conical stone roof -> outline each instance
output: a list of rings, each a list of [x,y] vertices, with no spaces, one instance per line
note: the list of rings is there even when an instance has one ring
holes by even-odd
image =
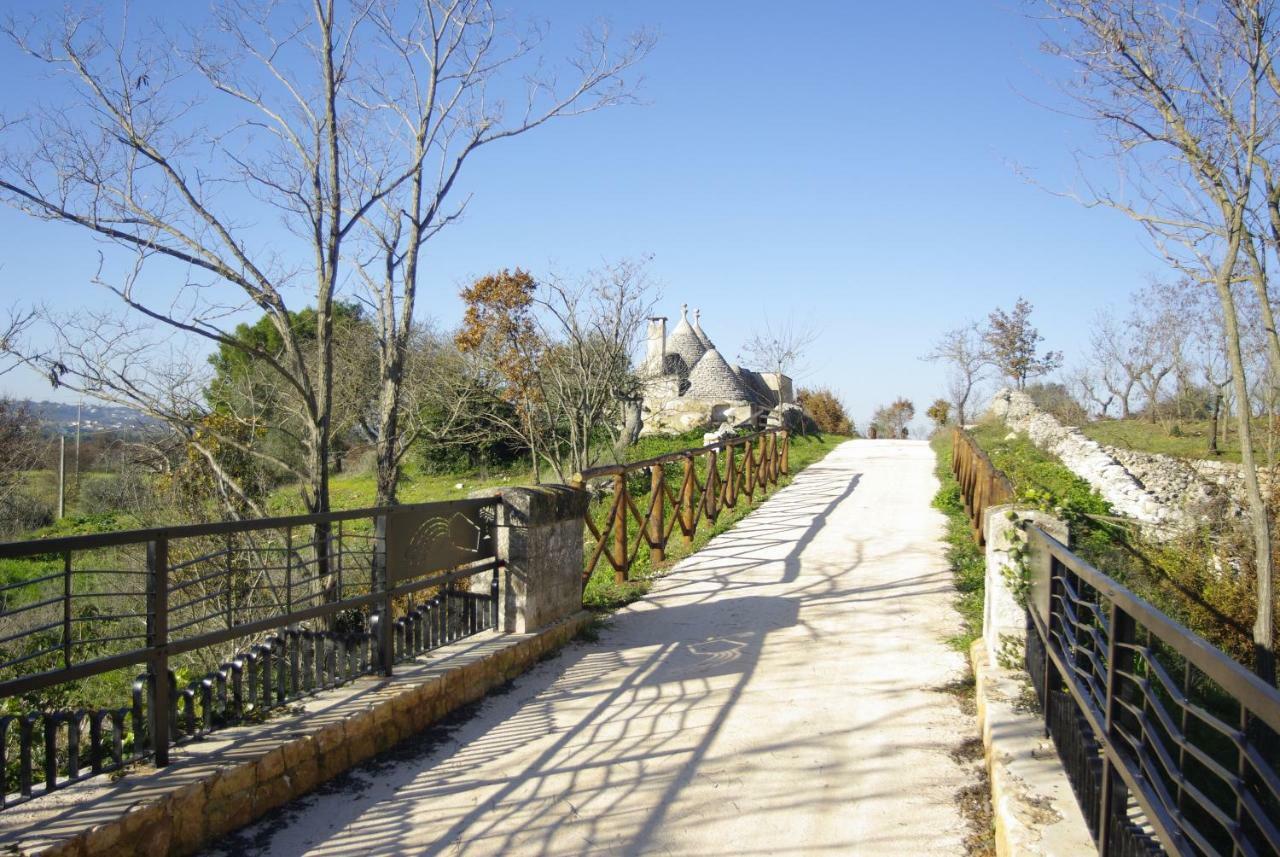
[[[707,349],[688,322],[687,315],[687,306],[682,306],[682,317],[668,338],[667,343],[667,352],[679,355],[687,367],[695,367]]]
[[[692,327],[695,334],[706,350],[716,348],[700,326],[700,310],[695,308],[694,315],[694,321]]]
[[[716,349],[712,348],[705,353],[692,370],[689,377],[690,386],[685,396],[692,399],[708,401],[751,401],[752,397],[738,376]]]

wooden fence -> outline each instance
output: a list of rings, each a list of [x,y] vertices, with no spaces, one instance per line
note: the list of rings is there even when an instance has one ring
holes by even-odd
[[[613,567],[618,583],[629,581],[631,568],[646,545],[652,562],[664,561],[668,542],[678,528],[686,543],[691,543],[703,519],[713,523],[724,509],[734,509],[743,496],[749,504],[757,491],[764,492],[788,472],[789,435],[785,429],[773,428],[745,437],[734,437],[701,448],[684,450],[637,462],[593,468],[576,475],[573,483],[582,490],[594,481],[609,480],[611,495],[607,514],[599,524],[590,513],[585,522],[595,541],[584,568],[584,586],[602,557]],[[627,486],[638,478],[647,480],[647,499],[633,497]]]
[[[1014,502],[1016,496],[1012,485],[1006,476],[996,468],[971,435],[956,426],[953,430],[952,470],[958,482],[975,541],[979,545],[985,545],[983,523],[988,507]]]

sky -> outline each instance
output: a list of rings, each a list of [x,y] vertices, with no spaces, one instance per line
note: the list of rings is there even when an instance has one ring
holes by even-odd
[[[1092,316],[1165,271],[1136,227],[1116,213],[1087,209],[1060,195],[1076,183],[1076,152],[1097,150],[1097,129],[1072,115],[1059,87],[1071,70],[1039,49],[1044,37],[1031,3],[956,0],[911,3],[829,2],[793,6],[756,2],[543,2],[501,4],[515,17],[537,15],[551,26],[551,48],[600,15],[623,31],[643,24],[660,35],[643,69],[642,102],[569,119],[482,151],[469,165],[461,189],[472,197],[465,218],[430,244],[418,303],[423,313],[448,326],[460,319],[459,289],[475,277],[507,266],[574,275],[610,260],[651,255],[650,275],[662,288],[661,312],[677,319],[682,302],[701,309],[703,328],[732,362],[751,333],[771,318],[812,325],[819,333],[795,378],[800,386],[829,386],[842,398],[857,426],[864,427],[875,408],[903,395],[915,401],[921,427],[927,404],[945,393],[944,368],[920,360],[942,332],[1027,297],[1047,348],[1065,351],[1068,364],[1084,357]],[[108,306],[108,296],[92,283],[100,246],[75,228],[35,222],[0,207],[0,307],[43,299],[55,307]],[[9,45],[0,45],[0,112],[14,115],[47,84]],[[0,376],[0,393],[38,399],[63,398],[39,377],[19,371]],[[181,25],[186,4],[155,4],[150,12]],[[7,0],[0,5],[31,9],[41,4]]]

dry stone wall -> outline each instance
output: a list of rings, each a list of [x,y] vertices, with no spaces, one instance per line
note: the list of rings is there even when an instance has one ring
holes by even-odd
[[[1178,517],[1176,511],[1164,504],[1098,443],[1088,438],[1077,428],[1063,425],[1054,417],[1040,410],[1025,393],[1002,389],[993,398],[989,411],[990,415],[999,419],[1015,431],[1026,433],[1035,445],[1056,456],[1070,469],[1096,489],[1119,514],[1149,525],[1166,525]]]
[[[1168,526],[1188,525],[1208,515],[1243,515],[1244,483],[1240,465],[1230,462],[1184,459],[1101,444],[1088,438],[1077,428],[1062,425],[1056,418],[1038,409],[1026,394],[1003,389],[994,396],[989,413],[1017,431],[1026,432],[1035,445],[1058,456],[1064,464],[1095,487],[1118,511],[1141,522],[1167,531]],[[1267,494],[1272,488],[1269,473],[1259,472],[1263,490]]]

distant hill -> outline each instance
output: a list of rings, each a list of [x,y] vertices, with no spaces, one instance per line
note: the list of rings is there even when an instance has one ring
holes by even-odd
[[[82,406],[80,417],[82,431],[88,433],[107,431],[126,433],[151,432],[164,428],[162,422],[133,409],[123,406],[86,402]],[[77,421],[77,404],[57,402],[27,400],[26,403],[39,421],[54,432],[74,433]]]

